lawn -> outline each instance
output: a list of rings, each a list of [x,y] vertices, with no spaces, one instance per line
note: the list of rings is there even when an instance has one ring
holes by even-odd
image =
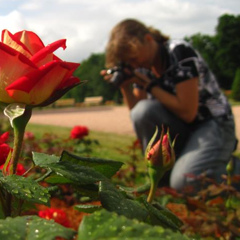
[[[109,159],[125,162],[129,160],[128,154],[127,153],[130,149],[136,139],[135,137],[127,135],[121,135],[112,133],[108,133],[92,131],[89,128],[89,134],[86,138],[95,142],[96,140],[99,144],[92,144],[92,148],[91,157],[96,157],[100,158]],[[57,137],[64,140],[69,139],[70,135],[71,128],[67,127],[62,127],[46,125],[28,124],[26,131],[30,131],[39,139],[46,133],[55,135]],[[138,151],[138,156],[142,158],[140,151]],[[126,151],[126,154],[122,153]]]

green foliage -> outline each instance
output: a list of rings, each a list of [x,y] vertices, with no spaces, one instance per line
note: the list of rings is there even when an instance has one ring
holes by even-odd
[[[231,97],[234,99],[232,100],[239,101],[240,101],[240,68],[238,68],[236,72],[234,80],[232,86]]]
[[[178,232],[173,232],[172,230],[168,229],[158,226],[152,226],[134,219],[134,220],[129,219],[123,216],[120,216],[115,213],[111,213],[106,211],[107,210],[102,210],[84,218],[79,228],[78,236],[78,240],[96,240],[94,239],[102,240],[113,239],[117,240],[126,239],[138,240],[145,239],[157,240],[158,239],[181,240],[185,240],[190,239]]]
[[[213,36],[203,35],[199,33],[194,35],[190,37],[186,37],[186,40],[191,42],[195,48],[199,51],[217,77],[219,82],[220,86],[225,89],[230,89],[233,81],[235,72],[239,66],[240,58],[240,37],[239,33],[240,25],[240,15],[235,16],[233,15],[223,14],[218,20],[218,24],[216,28],[216,34]]]
[[[4,220],[0,220],[0,239],[5,240],[34,240],[40,239],[43,240],[53,240],[57,237],[62,237],[65,239],[72,239],[75,233],[72,229],[66,228],[56,223],[52,220],[47,220],[34,216],[25,216],[21,217],[11,218],[7,218]]]
[[[50,170],[48,175],[52,175],[48,178],[48,182],[55,183],[70,183],[74,185],[83,185],[92,184],[100,181],[105,180],[115,174],[119,169],[122,165],[122,163],[109,160],[98,159],[92,158],[84,158],[73,155],[64,151],[59,159],[50,155],[39,153],[33,153],[33,161],[35,165]],[[51,181],[51,177],[53,174],[54,180]],[[39,161],[40,157],[44,159],[44,161],[40,160]]]
[[[157,208],[147,203],[145,199],[140,200],[132,195],[130,195],[123,191],[118,189],[109,179],[121,168],[122,163],[110,160],[95,158],[80,157],[64,151],[60,157],[39,153],[33,153],[33,161],[34,165],[31,170],[32,171],[36,168],[42,168],[41,176],[36,178],[31,174],[31,178],[14,175],[0,177],[1,193],[5,192],[23,201],[31,201],[35,203],[49,204],[50,195],[47,187],[43,187],[38,183],[49,179],[51,183],[56,185],[64,184],[73,185],[76,191],[81,191],[83,187],[90,188],[96,184],[100,187],[90,189],[96,192],[101,202],[101,206],[106,209],[124,216],[130,219],[138,219],[139,221],[162,226],[178,231],[181,224],[180,220],[163,207]],[[60,227],[54,223],[49,222],[45,223],[45,220],[33,217],[27,218],[22,217],[14,219],[7,218],[0,227],[5,226],[5,224],[13,222],[15,226],[12,230],[6,229],[1,234],[11,233],[11,237],[19,234],[20,239],[34,239],[38,237],[42,239],[53,239],[58,234],[68,239],[73,236],[73,232]],[[84,212],[90,212],[99,211],[100,207],[85,208]],[[164,232],[164,237],[167,234],[175,234],[168,230]],[[144,236],[150,236],[148,231],[144,232]],[[22,228],[21,232],[17,233],[16,228]],[[46,225],[50,229],[46,236]],[[77,209],[81,211],[84,207],[78,206]],[[53,176],[54,181],[51,181],[51,176]],[[135,231],[130,236],[135,236]]]
[[[101,181],[99,188],[99,197],[103,207],[109,211],[113,211],[119,214],[119,215],[123,215],[131,219],[138,219],[139,221],[143,221],[147,219],[148,214],[147,210],[137,201],[132,200],[134,199],[129,199],[123,191],[119,191],[112,183],[104,181]]]
[[[236,71],[239,66],[240,60],[240,36],[239,32],[240,26],[240,15],[237,16],[225,14],[220,17],[219,20],[218,25],[216,29],[217,31],[216,38],[218,49],[216,53],[216,63],[218,67],[219,74],[218,75],[220,81],[224,81],[226,88],[230,89],[233,81],[234,77]]]
[[[47,188],[41,187],[38,183],[31,179],[16,175],[9,175],[11,176],[1,177],[0,180],[0,187],[13,196],[18,199],[19,199],[31,202],[43,204],[50,206],[50,195]]]
[[[119,101],[118,98],[121,98],[120,93],[118,89],[116,89],[111,85],[105,81],[104,81],[102,76],[100,75],[100,71],[104,69],[105,67],[105,55],[103,54],[92,54],[90,57],[82,62],[79,68],[75,71],[74,75],[78,77],[82,80],[87,80],[87,83],[75,88],[68,92],[65,96],[67,98],[75,98],[76,102],[83,102],[85,97],[92,96],[103,96],[104,101],[116,99],[114,100]]]
[[[92,213],[102,209],[102,207],[97,205],[89,205],[83,204],[85,205],[75,205],[74,208],[79,211],[82,212],[88,213]]]

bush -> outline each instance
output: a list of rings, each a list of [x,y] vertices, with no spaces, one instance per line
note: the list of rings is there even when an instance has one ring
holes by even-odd
[[[234,80],[232,86],[232,90],[231,97],[234,99],[232,100],[240,101],[240,68],[238,68],[236,72]]]

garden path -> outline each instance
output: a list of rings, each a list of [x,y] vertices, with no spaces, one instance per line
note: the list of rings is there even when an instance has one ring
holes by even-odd
[[[53,109],[35,110],[30,122],[33,123],[62,126],[73,127],[77,125],[82,125],[87,126],[91,130],[107,132],[112,133],[132,135],[134,136],[134,132],[132,124],[130,119],[129,112],[126,106],[93,106],[91,107],[85,107]],[[239,140],[240,138],[240,106],[235,106],[232,108],[235,119],[236,125],[236,133]],[[240,149],[240,142],[238,145],[238,149]]]

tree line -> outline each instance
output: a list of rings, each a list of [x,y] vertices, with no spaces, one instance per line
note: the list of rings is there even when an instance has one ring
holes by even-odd
[[[190,36],[186,36],[184,39],[192,44],[195,49],[197,49],[213,71],[217,78],[221,88],[227,90],[231,89],[234,85],[238,87],[239,96],[240,98],[240,84],[233,83],[238,77],[240,82],[239,72],[237,72],[240,67],[240,15],[233,15],[225,14],[219,17],[214,36],[205,35],[200,33]],[[112,85],[103,80],[102,76],[100,75],[100,71],[105,68],[105,53],[93,53],[88,59],[84,60],[74,74],[82,80],[87,80],[87,82],[73,89],[64,96],[66,98],[74,98],[78,102],[84,101],[84,98],[90,96],[103,96],[104,101],[112,100],[120,104],[122,97],[120,91],[112,86]]]

